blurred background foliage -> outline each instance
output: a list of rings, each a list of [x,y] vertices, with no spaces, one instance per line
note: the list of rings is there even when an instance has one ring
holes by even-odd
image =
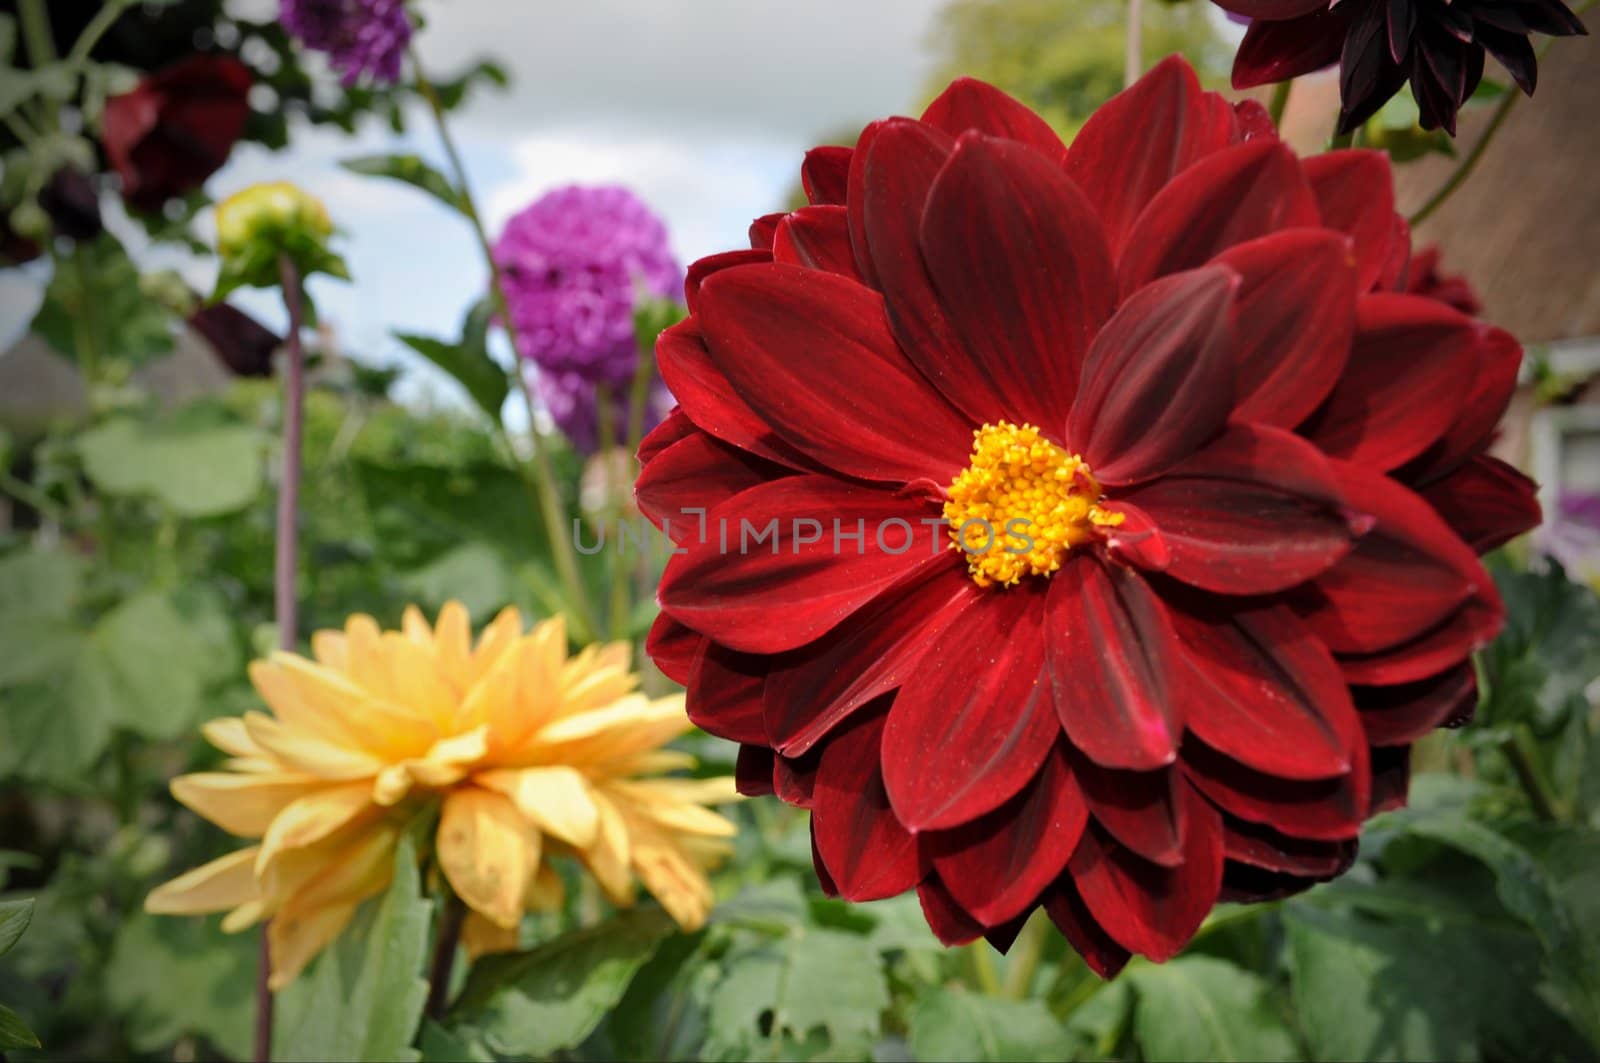
[[[937,946],[911,897],[855,907],[825,898],[815,886],[805,813],[767,800],[739,805],[738,854],[715,879],[721,903],[704,931],[683,935],[653,906],[614,914],[577,889],[563,911],[528,919],[525,951],[458,970],[459,1002],[441,1022],[423,1021],[418,992],[434,900],[407,860],[392,889],[279,1002],[280,1059],[826,1060],[1593,1059],[1600,1053],[1600,598],[1513,550],[1495,565],[1510,615],[1507,633],[1481,658],[1483,700],[1473,725],[1419,745],[1410,808],[1374,819],[1344,879],[1277,904],[1218,908],[1185,955],[1161,967],[1136,960],[1118,981],[1103,984],[1052,934],[1026,935],[1010,955]],[[222,934],[215,919],[152,919],[140,909],[149,886],[231,848],[232,841],[170,800],[165,780],[218,762],[194,731],[199,721],[256,707],[243,664],[273,645],[271,548],[282,391],[270,368],[233,339],[198,342],[192,295],[141,269],[109,234],[45,239],[54,279],[25,346],[72,367],[72,384],[0,415],[0,1049],[13,1059],[246,1059],[249,1049],[256,939]],[[460,336],[404,340],[459,381],[472,402],[423,411],[390,399],[391,376],[343,356],[327,332],[313,349],[300,564],[306,632],[363,611],[392,627],[405,603],[463,599],[479,622],[508,602],[542,616],[560,604],[546,537],[519,471],[524,441],[499,421],[506,370],[488,354],[485,314],[466,310]],[[932,42],[941,73],[980,75],[1029,101],[1068,133],[1121,84],[1121,5],[1107,0],[953,0]],[[348,128],[364,114],[399,122],[398,90],[318,95],[275,26],[229,20],[216,2],[186,1],[127,10],[60,96],[93,129],[84,94],[97,79],[151,68],[205,40],[249,54],[276,97],[254,101],[249,136],[282,145],[292,111]],[[1212,74],[1226,68],[1226,48],[1198,3],[1149,10],[1146,56],[1180,50]],[[585,463],[551,437],[567,519],[608,516],[585,503]],[[399,156],[355,167],[439,194],[439,175]],[[697,735],[685,741],[707,773],[731,773],[732,746]],[[51,4],[58,41],[73,41],[98,4]],[[198,194],[151,225],[161,238],[185,241]],[[598,602],[615,573],[588,557],[581,577]],[[458,104],[472,81],[504,77],[487,63],[444,90]],[[652,336],[676,311],[649,306],[640,333]],[[6,171],[39,161],[13,140]],[[37,196],[47,175],[15,183],[14,196]],[[637,639],[651,619],[644,609],[621,625]],[[89,176],[108,189],[103,159]]]

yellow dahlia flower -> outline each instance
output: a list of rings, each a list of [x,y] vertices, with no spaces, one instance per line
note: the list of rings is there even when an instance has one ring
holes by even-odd
[[[233,834],[259,841],[157,887],[145,902],[149,912],[179,914],[227,911],[223,927],[234,932],[269,918],[274,989],[289,983],[347,924],[359,903],[387,888],[399,831],[431,801],[439,804],[435,857],[448,883],[469,909],[462,940],[472,953],[514,948],[522,914],[561,903],[562,882],[545,858],[555,852],[576,855],[614,904],[631,904],[636,876],[685,929],[702,925],[714,898],[703,870],[727,851],[733,824],[704,806],[734,798],[732,780],[673,777],[662,773],[693,766],[692,757],[660,746],[691,728],[680,695],[651,699],[637,692],[626,643],[592,646],[569,658],[563,619],[545,620],[526,634],[516,609],[502,611],[473,644],[467,610],[452,601],[431,628],[416,608],[407,609],[401,631],[382,631],[370,616],[352,616],[342,631],[319,631],[312,638],[313,661],[287,652],[251,664],[250,679],[272,712],[214,720],[202,727],[207,739],[230,756],[222,771],[182,775],[170,787],[178,801]]]

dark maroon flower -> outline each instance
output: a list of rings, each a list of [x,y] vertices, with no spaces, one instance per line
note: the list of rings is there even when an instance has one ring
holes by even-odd
[[[1462,275],[1445,273],[1440,268],[1441,251],[1437,245],[1430,245],[1415,252],[1410,259],[1403,290],[1412,294],[1421,295],[1446,304],[1470,316],[1479,316],[1483,310],[1483,304],[1469,281]]]
[[[1585,34],[1585,27],[1561,0],[1339,0],[1215,0],[1224,9],[1252,20],[1236,57],[1232,85],[1243,88],[1280,81],[1338,63],[1341,69],[1341,111],[1338,130],[1345,134],[1366,121],[1409,81],[1425,129],[1443,128],[1454,136],[1458,109],[1474,93],[1483,75],[1486,53],[1496,58],[1526,94],[1534,93],[1538,69],[1529,34],[1565,36]]]
[[[38,203],[51,220],[53,232],[79,242],[94,240],[103,229],[97,192],[91,179],[80,170],[70,165],[59,169],[39,192]]]
[[[121,180],[123,198],[138,211],[157,210],[167,200],[195,190],[224,163],[243,132],[250,110],[247,99],[252,80],[248,68],[229,56],[195,55],[145,77],[132,91],[107,99],[104,112],[104,147]]]
[[[249,377],[271,376],[273,369],[273,355],[283,341],[278,335],[232,305],[219,302],[201,308],[189,317],[188,324],[209,343],[220,361],[235,375]]]

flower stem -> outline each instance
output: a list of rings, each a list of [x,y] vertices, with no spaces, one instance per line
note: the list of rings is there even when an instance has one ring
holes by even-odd
[[[1046,913],[1041,909],[1035,911],[1022,928],[1012,952],[1003,988],[1004,995],[1010,999],[1021,1000],[1028,998],[1036,971],[1041,958],[1050,923]]]
[[[548,452],[537,425],[535,400],[524,374],[502,275],[474,198],[463,161],[448,126],[445,109],[432,82],[427,79],[417,51],[412,48],[410,56],[417,87],[429,107],[461,201],[461,207],[473,229],[490,277],[490,294],[511,346],[515,365],[511,374],[528,416],[531,445],[531,467],[519,465],[531,479],[560,580],[575,622],[574,637],[598,631],[598,625],[579,573],[575,551],[562,518],[565,511]]]
[[[981,938],[966,947],[973,974],[982,993],[989,996],[1000,996],[1001,988],[988,942]]]
[[[1125,87],[1130,86],[1138,79],[1142,71],[1142,0],[1127,0],[1124,79]]]
[[[447,890],[445,903],[439,917],[429,969],[429,990],[424,1014],[435,1021],[442,1019],[448,1009],[450,984],[456,954],[467,911],[465,904],[452,890]]]
[[[1268,108],[1269,115],[1275,127],[1280,126],[1286,110],[1291,93],[1293,82],[1292,78],[1278,83],[1275,87]]]
[[[626,637],[630,612],[630,600],[626,560],[621,544],[621,505],[617,486],[613,481],[617,445],[614,401],[610,385],[602,381],[597,383],[595,392],[598,428],[598,454],[604,492],[603,504],[600,511],[603,529],[606,522],[612,523],[616,537],[611,554],[609,599],[607,612],[608,634],[613,641]]]
[[[133,3],[133,0],[108,0],[96,13],[75,41],[66,61],[75,66],[85,62],[94,46],[100,39]]]
[[[1502,742],[1501,748],[1539,819],[1548,822],[1559,822],[1563,817],[1526,742],[1525,734],[1519,728]]]
[[[304,354],[301,338],[303,323],[303,299],[300,276],[287,254],[279,256],[279,276],[289,324],[286,342],[287,358],[284,394],[282,469],[280,476],[276,520],[275,595],[275,618],[279,649],[292,652],[297,642],[297,605],[296,582],[299,504],[302,467],[304,394]]]
[[[1346,149],[1352,147],[1354,142],[1354,130],[1342,133],[1336,132],[1330,139],[1329,146],[1329,150],[1333,150]]]

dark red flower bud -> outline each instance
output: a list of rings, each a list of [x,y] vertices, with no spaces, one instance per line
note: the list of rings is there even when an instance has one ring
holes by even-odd
[[[50,218],[54,232],[80,242],[94,240],[103,230],[97,192],[90,178],[79,169],[69,165],[58,170],[39,192],[38,201],[40,206]]]
[[[210,344],[220,360],[237,376],[263,377],[272,375],[272,356],[283,340],[276,333],[262,325],[249,315],[226,303],[215,303],[201,308],[189,317],[188,324]]]

